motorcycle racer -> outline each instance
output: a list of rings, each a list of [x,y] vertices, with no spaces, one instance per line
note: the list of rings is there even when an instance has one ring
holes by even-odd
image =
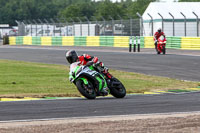
[[[164,36],[164,38],[166,38],[164,32],[163,33],[161,28],[160,27],[157,31],[156,33],[155,31],[154,38],[154,43],[156,51],[157,49],[157,45],[158,39],[161,37],[159,36]]]
[[[111,78],[111,76],[108,72],[108,68],[104,66],[104,64],[103,63],[99,61],[98,57],[89,55],[90,54],[84,54],[80,56],[79,57],[75,50],[70,50],[66,52],[66,60],[71,64],[75,62],[79,62],[81,66],[82,65],[93,65],[98,71],[98,72],[102,73],[109,78]],[[104,88],[102,89],[105,94],[109,93],[107,92],[107,88]]]
[[[165,48],[166,42],[167,41],[165,37],[162,35],[158,38],[157,47],[157,54],[160,54],[162,51],[164,55],[166,50]]]

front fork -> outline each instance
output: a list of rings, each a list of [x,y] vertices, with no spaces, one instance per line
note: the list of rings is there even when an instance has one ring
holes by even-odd
[[[96,76],[97,81],[99,82],[99,91],[102,91],[103,88],[107,88],[108,86],[107,86],[107,83],[104,77],[100,73],[99,76]],[[100,77],[99,77],[100,76]]]

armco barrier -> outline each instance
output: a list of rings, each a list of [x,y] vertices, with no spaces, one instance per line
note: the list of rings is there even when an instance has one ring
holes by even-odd
[[[52,46],[62,46],[62,37],[52,37]]]
[[[9,45],[16,45],[16,37],[9,37]]]
[[[182,37],[181,40],[181,48],[184,49],[195,49],[200,50],[200,38],[194,37]]]
[[[140,42],[140,48],[144,48],[144,37],[139,37],[141,38],[137,37],[136,38],[137,42],[136,40],[136,45],[138,45],[138,39]]]
[[[169,48],[180,49],[181,47],[181,37],[167,37],[167,43],[166,47]],[[154,42],[153,37],[144,37],[144,41],[143,45],[144,43],[144,48],[154,48],[155,46],[154,47]]]
[[[16,45],[20,45],[25,43],[22,41],[24,41],[23,38],[25,37],[20,36],[18,37],[16,37]]]
[[[44,46],[51,46],[52,44],[52,37],[41,37],[41,45]]]
[[[130,39],[131,37],[127,36],[94,36],[82,37],[84,36],[78,37],[71,36],[55,37],[40,37],[22,36],[19,36],[15,37],[9,37],[9,44],[12,45],[35,45],[54,46],[100,46],[119,47],[129,47]],[[200,50],[200,38],[194,37],[167,37],[167,43],[166,47],[168,48],[179,49],[193,49]],[[152,36],[150,37],[140,37],[140,47],[143,48],[154,48],[154,41]],[[132,40],[132,44],[134,44],[134,39],[136,39],[136,45],[137,47],[139,37],[132,37],[133,38]]]
[[[74,46],[74,37],[72,36],[65,36],[67,37],[62,37],[62,46]]]
[[[144,37],[144,48],[154,48],[155,46],[154,47],[154,42],[153,37]]]
[[[32,37],[32,45],[41,45],[41,37]],[[24,44],[26,44],[25,42]]]
[[[129,45],[129,37],[127,36],[115,36],[114,39],[114,47],[128,47]]]
[[[167,37],[167,43],[166,48],[170,48],[179,49],[181,48],[181,37]]]
[[[100,36],[100,46],[108,46],[113,47],[114,45],[114,36]]]
[[[86,46],[86,37],[74,37],[74,46]]]
[[[33,44],[32,41],[32,37],[28,36],[24,37],[23,38],[23,43],[28,45],[32,45]]]
[[[100,41],[99,36],[88,36],[86,39],[86,43],[87,45],[85,46],[100,46]]]

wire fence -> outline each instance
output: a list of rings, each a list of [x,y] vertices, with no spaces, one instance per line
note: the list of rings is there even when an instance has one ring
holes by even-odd
[[[148,15],[150,19],[142,20],[144,19],[140,16],[142,21],[143,31],[143,35],[146,36],[151,36],[156,32],[158,28],[162,28],[166,35],[171,36],[180,36],[199,37],[200,31],[200,20],[197,14],[198,13],[193,12],[189,13],[192,15],[186,17],[186,16],[184,13],[180,12],[182,18],[177,18],[177,14],[176,13],[176,18],[172,13],[168,12],[168,14],[170,17],[169,19],[167,16],[167,18],[159,13],[156,13],[159,15],[160,19],[156,18],[155,13],[154,16],[150,16],[152,15],[148,13],[145,14]]]
[[[143,35],[146,36],[153,36],[153,34],[159,29],[157,28],[162,28],[162,29],[168,37],[169,36],[182,36],[195,37],[199,37],[200,30],[199,26],[200,28],[199,19],[198,21],[193,19],[194,20],[188,20],[184,21],[183,19],[176,19],[172,20],[166,19],[164,20],[159,22],[151,21],[147,21],[143,22]]]
[[[23,36],[139,36],[140,34],[140,19],[134,19],[122,20],[124,19],[118,20],[111,20],[95,21],[84,21],[84,22],[79,19],[79,22],[75,22],[72,18],[71,21],[62,21],[51,19],[50,20],[44,19],[45,20],[37,19],[39,20],[35,20],[21,21],[22,22],[16,21],[18,24],[18,35]]]
[[[150,19],[144,20],[140,14],[136,14],[140,17],[138,19],[134,19],[130,18],[125,20],[120,17],[120,20],[114,20],[111,16],[109,20],[105,20],[102,16],[102,21],[95,20],[91,21],[85,17],[84,21],[79,18],[67,20],[51,19],[44,19],[17,21],[18,27],[18,36],[153,36],[156,31],[160,28],[164,31],[167,36],[180,36],[199,37],[200,31],[200,20],[198,17],[193,19],[186,19],[188,18],[181,19],[177,19],[173,17],[172,19],[162,17],[161,19],[153,19],[153,17]]]

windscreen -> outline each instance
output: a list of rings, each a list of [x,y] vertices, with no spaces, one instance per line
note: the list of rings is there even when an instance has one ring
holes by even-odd
[[[80,63],[79,62],[75,62],[71,64],[70,67],[70,71],[73,71],[75,67],[76,68]]]

